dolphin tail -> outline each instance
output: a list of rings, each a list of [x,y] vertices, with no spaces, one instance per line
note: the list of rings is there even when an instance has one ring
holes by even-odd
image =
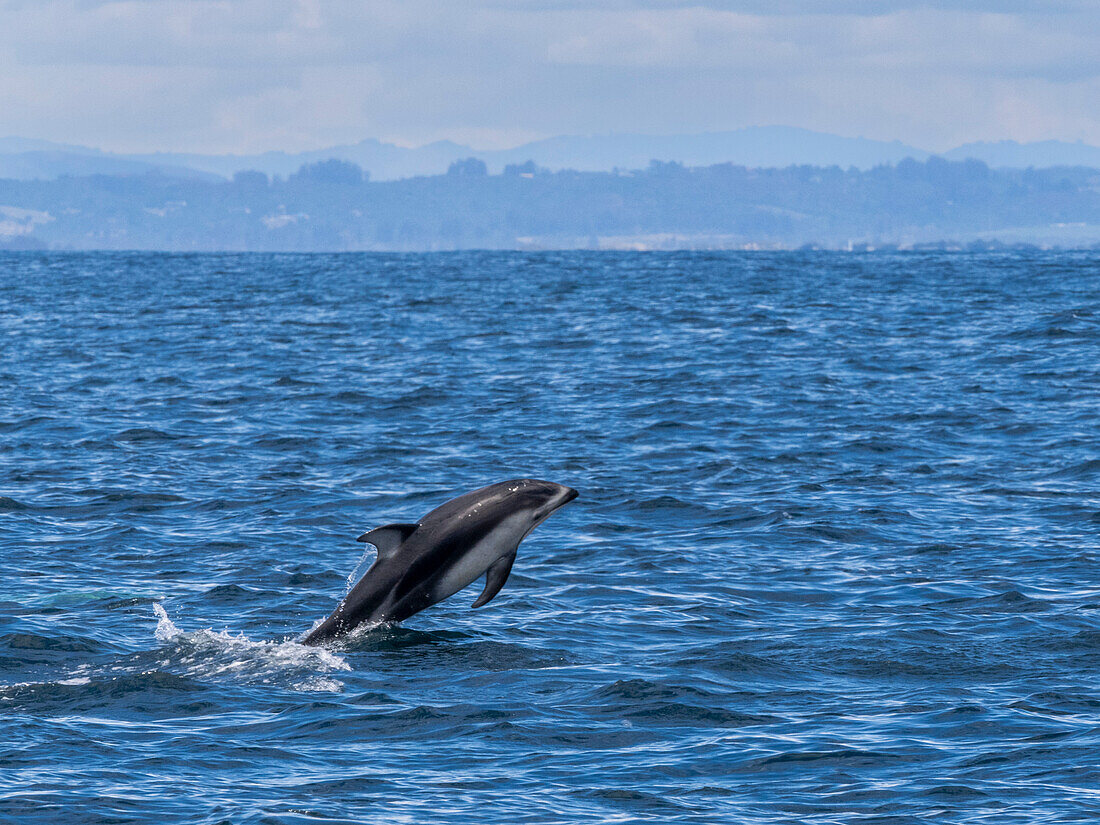
[[[508,555],[501,558],[488,568],[486,575],[486,581],[484,589],[472,606],[474,608],[482,607],[494,598],[504,585],[516,558],[516,552],[514,551]]]

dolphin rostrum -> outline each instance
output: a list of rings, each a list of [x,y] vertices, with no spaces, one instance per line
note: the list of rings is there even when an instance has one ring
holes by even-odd
[[[363,623],[399,622],[453,595],[486,574],[485,588],[472,606],[476,609],[488,603],[503,587],[513,565],[520,542],[553,512],[578,496],[576,489],[543,480],[518,479],[494,484],[455,498],[434,509],[415,524],[391,524],[371,530],[357,539],[375,546],[378,555],[370,568],[346,595],[334,612],[304,638],[303,644],[316,645],[343,635]]]

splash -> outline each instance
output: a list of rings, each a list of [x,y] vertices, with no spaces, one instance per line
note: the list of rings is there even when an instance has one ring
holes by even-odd
[[[346,579],[345,596],[368,570],[373,563],[377,554],[373,547],[364,551],[355,567]]]
[[[338,680],[322,675],[352,669],[343,658],[323,648],[307,646],[291,640],[275,641],[255,641],[244,635],[206,629],[190,632],[183,631],[173,622],[161,604],[153,605],[158,622],[155,632],[156,638],[167,646],[160,652],[168,658],[158,662],[159,668],[196,678],[214,680],[227,678],[245,683],[278,685],[305,691],[340,691],[344,685]]]
[[[155,637],[162,642],[170,642],[182,635],[182,631],[172,622],[163,606],[156,602],[153,606],[154,612],[158,619],[158,623],[155,632]]]

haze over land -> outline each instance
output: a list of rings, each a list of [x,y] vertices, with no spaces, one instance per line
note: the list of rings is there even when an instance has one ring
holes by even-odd
[[[1084,167],[997,171],[976,160],[955,162],[933,157],[923,162],[910,159],[865,170],[800,165],[779,169],[753,169],[728,163],[698,167],[655,161],[642,170],[609,172],[548,171],[531,162],[510,165],[494,176],[476,157],[454,162],[445,174],[375,182],[357,165],[336,159],[309,164],[282,180],[257,171],[238,172],[232,180],[163,175],[65,177],[48,181],[0,180],[0,235],[11,248],[37,248],[297,251],[594,248],[628,249],[853,247],[1030,244],[1081,247],[1100,243],[1100,171]]]
[[[243,249],[393,249],[554,246],[758,246],[1024,242],[1089,246],[1100,238],[1094,203],[1100,157],[1100,5],[1090,0],[824,0],[515,0],[402,0],[19,0],[0,5],[0,136],[0,192],[0,245],[86,248]]]
[[[285,177],[306,164],[334,158],[353,162],[365,169],[374,180],[391,180],[420,175],[441,175],[454,161],[472,157],[482,159],[492,173],[499,173],[508,165],[531,161],[549,170],[605,171],[643,168],[652,160],[702,166],[726,162],[756,168],[778,168],[797,165],[867,169],[911,158],[923,161],[935,153],[901,142],[844,137],[784,125],[688,135],[642,135],[620,134],[554,137],[505,149],[483,150],[445,140],[410,149],[374,139],[307,152],[269,152],[256,155],[216,155],[172,153],[118,154],[87,147],[20,138],[0,138],[0,178],[41,179],[92,174],[129,175],[153,171],[173,177],[230,177],[238,171],[254,170]],[[1100,169],[1100,148],[1078,142],[1048,141],[1024,144],[1006,141],[963,144],[941,154],[950,160],[978,159],[994,167],[1092,166]]]

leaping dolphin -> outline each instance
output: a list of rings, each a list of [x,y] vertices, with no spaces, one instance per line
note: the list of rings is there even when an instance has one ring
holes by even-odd
[[[578,496],[575,489],[548,481],[519,479],[494,484],[457,497],[434,509],[415,524],[391,524],[377,528],[358,537],[358,541],[375,545],[378,554],[373,564],[329,616],[303,639],[303,644],[316,645],[343,635],[364,623],[399,622],[465,588],[483,574],[487,575],[484,590],[471,607],[478,608],[488,603],[505,584],[522,540],[552,513]]]

